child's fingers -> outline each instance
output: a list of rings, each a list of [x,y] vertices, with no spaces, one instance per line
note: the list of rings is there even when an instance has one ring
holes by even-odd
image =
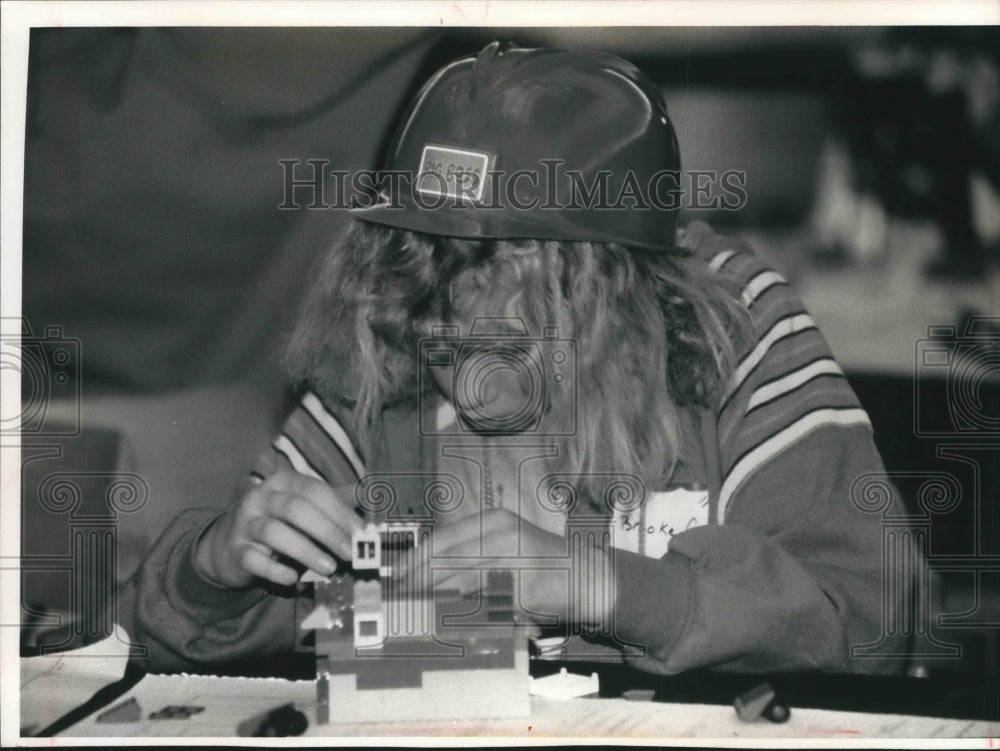
[[[259,517],[251,526],[251,539],[269,549],[284,555],[320,573],[330,575],[336,571],[336,563],[332,558],[321,550],[309,537],[280,520],[272,517]]]
[[[325,546],[336,555],[348,560],[351,555],[351,534],[320,510],[311,499],[305,496],[276,491],[268,499],[267,512],[272,516],[282,519],[298,530]]]
[[[343,488],[333,489],[326,482],[294,472],[284,472],[274,478],[272,488],[294,495],[301,496],[309,500],[316,508],[349,534],[361,528],[365,525],[354,509],[353,495],[347,498]]]
[[[258,548],[251,546],[247,546],[242,554],[241,565],[247,572],[264,579],[278,584],[290,586],[296,583],[298,576],[293,569],[276,561]]]

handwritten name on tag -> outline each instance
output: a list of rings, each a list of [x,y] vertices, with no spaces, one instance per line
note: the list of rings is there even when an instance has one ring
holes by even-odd
[[[709,516],[709,502],[707,489],[694,489],[678,487],[650,494],[640,508],[627,511],[617,511],[614,516],[612,545],[617,548],[659,559],[667,553],[670,541],[675,535],[692,528],[708,524]]]

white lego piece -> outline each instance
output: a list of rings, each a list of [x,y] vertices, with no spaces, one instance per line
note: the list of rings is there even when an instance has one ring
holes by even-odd
[[[302,621],[301,628],[305,630],[318,629],[331,629],[335,624],[334,620],[328,607],[324,605],[319,605]]]
[[[353,567],[357,570],[373,569],[377,570],[381,568],[381,533],[378,525],[368,524],[363,528],[354,532],[352,536],[352,547]]]
[[[385,612],[382,594],[382,585],[380,581],[355,581],[354,586],[354,645],[358,648],[379,646],[384,642],[386,635],[386,627]]]
[[[329,582],[329,577],[318,573],[308,568],[300,577],[299,582],[304,584],[307,583],[324,583]]]
[[[575,698],[599,693],[599,678],[597,673],[592,673],[589,677],[577,674],[569,674],[565,668],[561,668],[560,673],[540,678],[529,677],[529,694],[546,698],[561,700]]]

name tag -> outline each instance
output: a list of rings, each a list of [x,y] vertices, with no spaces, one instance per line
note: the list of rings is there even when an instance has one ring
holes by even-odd
[[[707,525],[709,520],[709,505],[708,490],[680,487],[650,494],[640,508],[628,511],[615,511],[612,544],[617,548],[659,559],[668,552],[670,540],[677,534],[697,526]]]

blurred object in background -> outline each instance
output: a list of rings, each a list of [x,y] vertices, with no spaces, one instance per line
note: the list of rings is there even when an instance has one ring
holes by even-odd
[[[883,205],[873,194],[858,191],[854,185],[851,155],[841,139],[832,136],[825,144],[819,168],[819,176],[811,222],[818,235],[819,251],[827,260],[841,263],[848,260],[867,265],[880,258],[887,249],[888,222]]]
[[[844,241],[855,260],[868,260],[879,251],[878,233],[872,234],[872,219],[879,213],[908,220],[931,219],[941,235],[940,255],[926,270],[933,276],[963,279],[981,279],[996,249],[999,206],[995,191],[1000,189],[1000,97],[998,63],[1000,36],[995,29],[897,29],[857,47],[851,67],[839,82],[834,99],[835,122],[838,132],[820,192],[837,192],[842,185],[840,143],[847,147],[854,200],[841,190],[842,198],[831,202],[826,234],[841,221]],[[855,211],[838,208],[854,203]],[[882,209],[872,207],[873,198]]]

